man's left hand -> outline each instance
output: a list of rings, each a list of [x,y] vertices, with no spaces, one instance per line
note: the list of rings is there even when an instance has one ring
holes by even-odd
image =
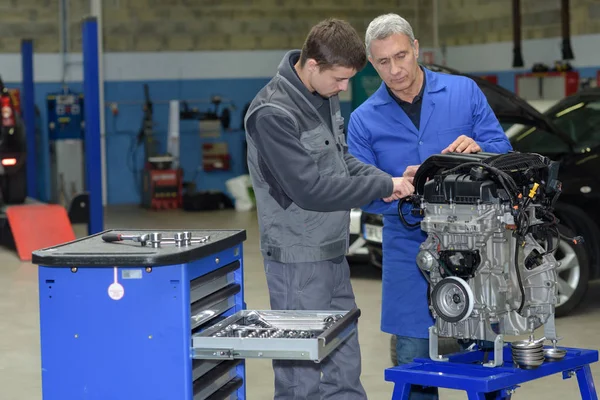
[[[460,135],[455,141],[442,151],[442,153],[454,152],[459,153],[474,153],[482,151],[479,145],[471,138],[465,135]]]

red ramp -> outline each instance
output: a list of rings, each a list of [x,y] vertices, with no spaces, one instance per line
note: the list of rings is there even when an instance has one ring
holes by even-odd
[[[43,248],[49,247],[75,240],[76,238],[65,208],[61,205],[41,204],[32,204],[30,205],[19,205],[7,207],[6,213],[19,258],[23,261],[31,261],[33,251]]]

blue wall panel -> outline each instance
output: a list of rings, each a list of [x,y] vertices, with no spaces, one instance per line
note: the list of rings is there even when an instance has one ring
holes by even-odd
[[[136,144],[136,138],[141,128],[143,113],[143,85],[147,82],[154,107],[155,134],[165,150],[168,125],[169,101],[174,99],[185,100],[203,100],[203,102],[191,102],[190,106],[206,111],[212,109],[212,105],[207,101],[214,95],[220,96],[225,100],[220,109],[232,103],[235,107],[232,113],[231,131],[223,132],[221,138],[215,139],[200,138],[198,121],[180,121],[180,160],[184,173],[184,180],[195,182],[198,190],[215,190],[226,191],[225,184],[226,180],[244,173],[246,167],[243,165],[245,137],[241,125],[241,114],[245,106],[268,81],[267,77],[241,79],[188,80],[174,81],[114,81],[105,83],[105,103],[118,102],[118,116],[112,116],[110,108],[106,107],[107,176],[108,204],[136,204],[140,202],[141,179],[141,171],[143,167],[143,147]],[[227,141],[232,159],[231,170],[224,172],[201,172],[201,146],[204,141]],[[45,99],[48,93],[61,90],[60,83],[38,83],[35,88],[35,102],[40,111],[42,134],[47,135],[47,116]],[[50,188],[46,186],[44,177],[48,163],[48,150],[39,149],[40,162],[38,163],[40,195],[44,201],[49,198]],[[515,71],[485,71],[480,74],[496,74],[500,85],[512,91],[515,91]],[[582,78],[595,77],[597,68],[592,67],[579,69]],[[351,110],[351,102],[341,102],[342,112],[347,124]],[[71,91],[82,92],[82,83],[69,83]]]
[[[180,164],[184,171],[184,181],[194,181],[198,190],[212,190],[225,191],[225,180],[243,174],[245,170],[243,149],[245,140],[244,133],[240,128],[242,123],[241,114],[245,106],[269,79],[197,80],[183,81],[107,82],[105,100],[107,104],[114,102],[118,103],[118,115],[114,116],[108,107],[106,113],[108,204],[138,203],[140,198],[144,150],[142,145],[137,143],[137,136],[141,128],[143,116],[143,84],[148,83],[150,96],[153,103],[154,134],[157,141],[161,144],[160,149],[166,151],[168,127],[169,101],[175,99],[188,100],[190,107],[196,107],[202,111],[213,110],[213,105],[208,102],[211,96],[217,95],[224,99],[218,110],[233,104],[231,130],[222,131],[220,138],[200,138],[201,121],[180,121]],[[232,160],[230,171],[205,172],[200,170],[201,162],[202,142],[227,142]]]

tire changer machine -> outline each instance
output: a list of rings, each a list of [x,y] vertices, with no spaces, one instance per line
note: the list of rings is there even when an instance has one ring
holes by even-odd
[[[200,111],[196,108],[190,108],[187,101],[182,101],[181,109],[178,101],[170,101],[170,107],[168,140],[166,152],[160,151],[160,143],[156,140],[154,132],[153,107],[148,85],[144,83],[144,93],[143,116],[141,128],[137,136],[137,145],[143,145],[144,153],[144,165],[141,180],[141,207],[158,210],[163,209],[172,209],[181,208],[183,204],[184,172],[179,163],[179,124],[180,120],[192,120],[203,121],[208,124],[213,122],[217,129],[228,129],[231,121],[231,116],[229,108],[224,108],[219,114],[220,97],[216,96],[210,99],[215,111]],[[135,152],[131,151],[131,156],[135,157]],[[135,165],[134,158],[131,165]]]
[[[394,399],[408,400],[411,384],[465,390],[470,399],[508,399],[521,383],[561,372],[565,378],[577,375],[582,399],[597,399],[589,364],[598,361],[598,351],[572,348],[557,347],[554,311],[558,300],[557,280],[559,264],[553,254],[560,238],[581,243],[582,237],[566,238],[558,229],[558,220],[553,213],[553,207],[560,194],[561,184],[558,180],[558,164],[541,155],[515,152],[503,155],[487,153],[433,155],[421,165],[414,178],[415,194],[400,201],[398,207],[399,217],[409,229],[421,229],[428,234],[415,261],[429,284],[429,303],[436,324],[430,327],[430,357],[386,370],[386,380],[395,382]],[[465,344],[466,350],[456,354],[440,355],[438,351],[438,337],[455,338]],[[526,336],[526,339],[505,343],[505,336]],[[544,337],[536,339],[533,333],[543,326]]]

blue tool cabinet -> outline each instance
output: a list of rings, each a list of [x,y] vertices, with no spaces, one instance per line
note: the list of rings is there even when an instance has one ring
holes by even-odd
[[[193,358],[192,336],[244,309],[242,242],[247,238],[245,230],[191,230],[192,237],[210,237],[205,243],[183,245],[173,242],[156,246],[130,241],[107,243],[101,238],[104,232],[50,248],[34,251],[32,261],[39,266],[39,300],[40,312],[42,399],[47,400],[166,400],[245,399],[245,365],[243,359],[201,360]],[[144,235],[151,231],[120,231],[125,235]],[[173,238],[179,231],[162,231],[162,238]]]

